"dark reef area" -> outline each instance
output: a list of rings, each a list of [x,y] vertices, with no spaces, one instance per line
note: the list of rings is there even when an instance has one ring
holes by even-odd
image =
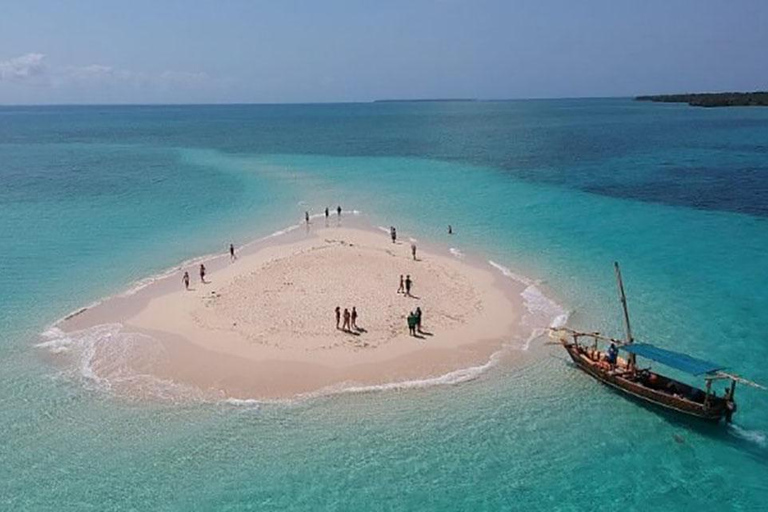
[[[712,93],[677,94],[638,96],[634,99],[638,101],[646,101],[670,103],[687,103],[692,106],[709,107],[754,106],[768,106],[768,91],[757,91],[755,92],[734,92]]]

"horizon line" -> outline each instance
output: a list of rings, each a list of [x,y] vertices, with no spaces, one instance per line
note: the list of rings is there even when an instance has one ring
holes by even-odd
[[[92,103],[79,102],[67,103],[0,103],[0,108],[11,107],[84,107],[91,106],[95,107],[106,106],[236,106],[323,105],[365,104],[409,102],[416,103],[443,102],[447,103],[456,102],[474,102],[479,103],[527,101],[609,99],[634,99],[636,95],[630,96],[578,96],[544,97],[496,98],[386,98],[367,100],[329,101],[262,102],[242,102],[238,101],[226,102],[136,102]]]

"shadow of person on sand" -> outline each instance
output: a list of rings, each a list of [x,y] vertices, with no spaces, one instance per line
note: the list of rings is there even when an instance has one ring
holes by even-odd
[[[343,329],[343,333],[344,331],[347,335],[348,334],[355,336],[360,336],[360,333],[358,332],[346,329]]]
[[[364,328],[357,326],[355,328],[356,332],[361,334],[363,333],[367,333],[368,331]]]
[[[426,338],[426,337],[420,334],[416,333],[417,334],[413,334],[412,336],[418,339],[425,340]]]
[[[423,330],[418,330],[417,333],[426,336],[433,336],[434,334],[430,332]]]

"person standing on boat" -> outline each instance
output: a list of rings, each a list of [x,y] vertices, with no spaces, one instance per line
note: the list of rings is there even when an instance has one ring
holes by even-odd
[[[608,350],[607,357],[607,361],[611,367],[611,369],[615,369],[616,364],[618,355],[618,349],[615,344],[616,343],[611,343],[611,344]]]

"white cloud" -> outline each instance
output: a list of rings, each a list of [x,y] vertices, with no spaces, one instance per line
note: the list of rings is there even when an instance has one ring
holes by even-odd
[[[0,81],[41,83],[45,79],[48,69],[45,60],[46,58],[44,54],[36,53],[30,53],[4,61],[0,61]]]
[[[4,81],[25,84],[52,86],[56,88],[98,89],[127,87],[133,90],[140,89],[157,89],[180,88],[198,89],[216,85],[214,80],[205,72],[195,72],[172,70],[157,72],[147,72],[122,69],[99,64],[92,64],[84,66],[47,66],[46,55],[39,53],[30,53],[0,62],[0,82]]]

